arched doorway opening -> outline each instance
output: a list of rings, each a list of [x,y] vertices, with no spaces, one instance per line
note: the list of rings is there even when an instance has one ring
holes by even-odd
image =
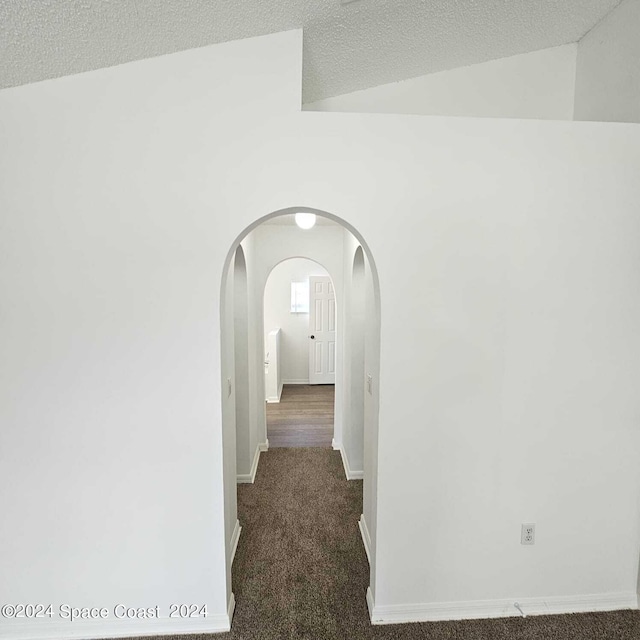
[[[343,362],[337,363],[336,354],[342,343],[342,336],[337,335],[337,318],[342,309],[341,291],[336,291],[335,278],[318,260],[296,256],[281,260],[269,273],[265,284],[263,302],[267,434],[270,447],[332,447],[336,441],[334,430],[336,424],[335,389],[344,385]],[[294,422],[291,418],[299,411],[299,419]]]
[[[223,442],[228,597],[232,604],[231,568],[240,532],[237,511],[236,482],[253,482],[258,465],[260,452],[268,449],[265,414],[264,339],[264,316],[263,297],[267,278],[275,266],[284,260],[296,257],[309,258],[323,264],[332,275],[338,303],[338,335],[344,335],[344,341],[336,346],[336,394],[334,448],[339,449],[347,479],[363,478],[362,512],[359,525],[370,566],[370,593],[375,583],[375,543],[376,527],[380,337],[380,302],[379,283],[373,257],[363,237],[346,221],[326,212],[306,207],[296,207],[277,211],[258,219],[238,236],[229,251],[224,268],[221,294]],[[285,221],[297,212],[313,213],[327,226],[318,225],[316,235],[285,227]],[[245,306],[246,291],[246,341],[244,337],[245,324],[237,315]],[[353,298],[351,306],[339,303],[347,291]],[[333,240],[317,245],[319,236],[331,236]],[[237,343],[246,346],[246,368],[242,349],[236,350]],[[249,456],[237,449],[249,442]],[[238,405],[239,397],[246,398],[244,413]],[[245,465],[252,459],[250,468],[239,469],[240,460]],[[282,225],[277,234],[273,226]],[[250,424],[242,425],[247,416]],[[238,428],[246,430],[238,435]]]

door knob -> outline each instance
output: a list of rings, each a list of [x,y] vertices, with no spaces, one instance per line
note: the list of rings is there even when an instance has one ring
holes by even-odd
[[[313,340],[316,338],[314,337],[316,336],[312,335],[309,337]]]

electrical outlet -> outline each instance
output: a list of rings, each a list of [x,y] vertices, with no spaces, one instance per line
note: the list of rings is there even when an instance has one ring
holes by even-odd
[[[535,545],[535,524],[533,523],[521,524],[521,545]]]

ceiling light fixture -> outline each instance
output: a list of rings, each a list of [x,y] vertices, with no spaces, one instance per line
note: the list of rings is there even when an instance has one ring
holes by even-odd
[[[295,213],[295,221],[298,227],[306,230],[311,229],[315,225],[316,221],[316,214],[310,213]]]

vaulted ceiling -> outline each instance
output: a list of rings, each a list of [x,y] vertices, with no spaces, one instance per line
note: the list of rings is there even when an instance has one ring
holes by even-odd
[[[618,0],[0,0],[0,88],[81,72],[186,49],[300,27],[304,29],[303,101],[307,102],[421,75],[577,41],[618,4]]]

